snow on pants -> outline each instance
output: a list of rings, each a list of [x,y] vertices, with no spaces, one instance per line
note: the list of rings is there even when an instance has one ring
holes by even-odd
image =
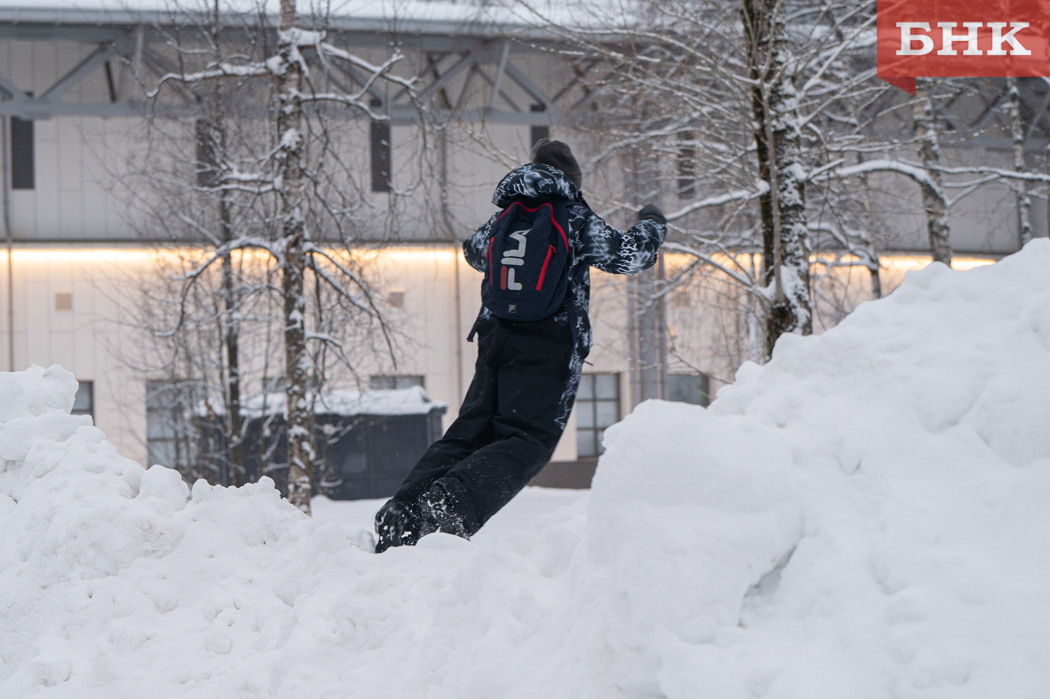
[[[475,375],[468,390],[458,416],[441,439],[432,444],[408,476],[395,497],[404,502],[413,503],[438,479],[448,476],[455,500],[463,504],[456,508],[471,535],[527,485],[547,463],[564,429],[557,421],[561,399],[571,380],[570,367],[573,339],[567,325],[552,318],[528,323],[491,318],[477,321],[478,352]]]

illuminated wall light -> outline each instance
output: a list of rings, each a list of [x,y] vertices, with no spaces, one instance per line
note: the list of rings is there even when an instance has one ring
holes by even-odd
[[[210,252],[203,248],[121,248],[21,248],[13,251],[13,262],[27,265],[64,263],[83,264],[108,264],[124,266],[138,266],[160,262],[167,265],[193,265]],[[341,249],[329,249],[325,251],[338,260],[356,259],[384,264],[452,263],[454,257],[465,263],[462,251],[449,247],[420,246],[377,249],[361,249],[348,253]],[[929,255],[915,254],[882,254],[880,258],[883,268],[894,271],[905,271],[924,268],[930,264],[932,259]],[[738,265],[749,269],[753,261],[756,268],[761,267],[761,253],[746,253],[736,258],[724,253],[716,253],[711,259],[726,266]],[[952,263],[953,269],[963,271],[994,263],[996,259],[987,257],[955,256]],[[234,251],[235,263],[269,263],[271,258],[268,252],[258,250]],[[667,252],[662,254],[668,271],[675,271],[692,263],[697,258],[683,253]],[[820,264],[822,260],[834,258],[821,254],[814,254],[811,259],[814,264]],[[6,251],[0,250],[0,259],[6,262]]]
[[[881,266],[885,269],[896,271],[904,271],[922,269],[932,262],[931,255],[915,254],[889,254],[880,255]],[[735,258],[724,253],[716,253],[710,257],[716,262],[725,266],[739,266],[750,268],[752,254],[756,270],[761,268],[762,255],[758,253],[744,253]],[[955,256],[952,262],[952,270],[963,271],[995,263],[998,259],[987,257]],[[666,268],[673,271],[683,268],[692,263],[697,258],[684,253],[668,252],[663,254]],[[820,253],[811,255],[811,264],[821,264],[825,261],[840,259],[836,256]],[[858,263],[860,258],[845,256],[840,260],[849,262]]]
[[[12,262],[25,264],[60,263],[134,263],[141,264],[160,260],[169,263],[195,263],[211,252],[203,248],[156,249],[132,248],[20,248],[13,251]],[[414,248],[364,249],[351,252],[351,256],[359,258],[380,258],[385,262],[417,262],[437,261],[451,264],[454,254],[450,245],[446,248],[434,248],[424,247]],[[246,250],[233,252],[234,262],[267,261],[272,259],[268,252],[257,250]],[[324,251],[336,259],[348,259],[347,251],[339,249],[328,249]],[[0,250],[0,258],[6,262],[6,251]]]

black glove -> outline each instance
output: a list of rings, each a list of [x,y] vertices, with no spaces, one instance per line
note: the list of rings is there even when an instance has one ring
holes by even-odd
[[[661,210],[656,206],[652,204],[648,204],[639,211],[639,220],[649,220],[654,221],[663,225],[666,225],[667,219]]]

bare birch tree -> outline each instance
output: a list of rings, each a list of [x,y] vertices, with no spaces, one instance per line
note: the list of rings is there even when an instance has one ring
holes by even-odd
[[[219,236],[199,230],[212,246],[179,280],[178,316],[173,334],[186,323],[189,297],[215,266],[220,267],[225,311],[227,357],[236,357],[237,294],[233,284],[233,256],[252,253],[268,256],[279,275],[278,284],[262,288],[277,297],[280,308],[289,471],[288,492],[291,503],[308,513],[315,450],[312,441],[312,406],[318,383],[317,369],[307,343],[319,343],[353,372],[349,349],[333,334],[322,331],[322,322],[311,325],[306,274],[330,290],[333,307],[369,320],[384,337],[387,349],[393,358],[392,339],[366,283],[351,257],[323,244],[324,231],[331,230],[346,251],[356,210],[363,204],[354,200],[354,169],[342,159],[328,123],[331,110],[353,110],[376,122],[389,119],[371,108],[369,88],[384,81],[413,96],[414,80],[396,76],[394,66],[404,58],[395,48],[377,65],[327,42],[322,17],[311,18],[314,29],[303,27],[294,0],[281,0],[275,43],[265,14],[240,14],[235,25],[170,40],[176,66],[159,76],[148,92],[161,113],[176,92],[205,93],[212,84],[217,94],[232,83],[242,87],[236,94],[248,116],[246,122],[261,134],[273,134],[272,142],[261,148],[260,141],[233,154],[223,150],[224,126],[222,110],[216,117],[210,138],[214,163],[209,163],[209,181],[196,187],[219,198]],[[357,90],[336,90],[326,74],[332,62],[343,62],[358,79]],[[219,51],[214,44],[224,33],[236,36],[239,50]],[[227,394],[239,386],[240,365],[230,364],[239,370],[227,383]],[[213,28],[223,20],[216,5]]]
[[[1025,145],[1026,135],[1021,113],[1021,97],[1017,77],[1009,77],[1007,81],[1007,86],[1011,137],[1013,145],[1013,170],[1019,173],[1027,172],[1025,153]],[[1027,182],[1021,181],[1015,187],[1018,215],[1019,240],[1022,246],[1031,240],[1033,236],[1030,210],[1031,204]]]
[[[921,81],[915,99],[875,78],[875,3],[862,0],[741,0],[736,4],[686,0],[644,1],[615,6],[595,0],[554,23],[540,6],[518,0],[524,14],[563,39],[577,70],[569,83],[580,97],[570,114],[575,126],[596,136],[597,154],[584,170],[601,173],[623,152],[640,149],[654,154],[661,163],[664,191],[678,191],[684,205],[667,213],[673,234],[664,249],[694,257],[695,263],[676,271],[666,290],[707,269],[747,291],[743,312],[761,314],[763,356],[768,357],[779,335],[812,332],[816,302],[835,305],[822,288],[844,266],[867,268],[873,298],[881,295],[879,248],[899,233],[884,229],[879,223],[907,194],[897,183],[902,177],[916,184],[933,260],[951,264],[948,212],[967,197],[991,184],[1044,182],[1015,161],[1013,168],[958,167],[942,161],[940,135],[961,95],[980,93],[982,85],[960,81]],[[635,209],[640,202],[617,195],[611,181],[604,202],[610,211]],[[757,252],[761,265],[757,274],[749,270]],[[963,138],[962,126],[954,124],[953,139]],[[760,324],[739,323],[752,334]],[[648,106],[644,113],[633,107],[641,102]],[[842,305],[838,318],[851,309]]]
[[[749,77],[752,82],[752,105],[759,176],[764,183],[766,192],[759,197],[762,227],[762,281],[766,289],[772,286],[766,317],[766,353],[771,355],[774,342],[781,334],[791,332],[810,334],[813,328],[810,296],[808,234],[805,207],[805,186],[802,162],[799,105],[787,48],[786,6],[783,0],[743,0],[742,21],[746,47]]]
[[[680,209],[667,212],[674,236],[665,249],[694,257],[696,261],[669,280],[671,286],[708,267],[748,292],[747,311],[761,314],[760,324],[745,323],[750,332],[762,331],[747,344],[763,348],[755,359],[767,358],[780,334],[813,332],[810,264],[813,232],[827,231],[830,245],[865,251],[859,263],[877,269],[872,243],[856,239],[857,227],[812,227],[811,213],[832,191],[820,185],[814,202],[808,201],[807,186],[838,159],[862,128],[820,123],[822,116],[851,97],[859,104],[860,120],[870,119],[870,100],[885,87],[868,83],[875,70],[852,65],[874,33],[874,3],[771,0],[741,0],[738,4],[674,0],[631,4],[629,13],[606,12],[597,2],[584,22],[545,25],[561,35],[581,57],[577,62],[585,76],[576,80],[584,96],[573,113],[575,126],[595,134],[601,146],[589,169],[601,170],[623,151],[641,148],[653,153],[662,164],[663,182],[687,182],[674,187],[685,201]],[[639,93],[654,107],[645,116],[630,108]],[[611,207],[632,210],[639,204],[612,196]],[[842,259],[839,264],[857,264],[857,258]],[[756,273],[749,266],[756,258],[761,264]],[[533,8],[533,18],[539,23],[542,14]]]

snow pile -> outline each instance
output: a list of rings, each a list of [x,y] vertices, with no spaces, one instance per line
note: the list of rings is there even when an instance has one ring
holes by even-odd
[[[962,273],[935,266],[914,274],[889,298],[862,306],[839,327],[817,338],[783,338],[768,366],[745,368],[709,409],[652,401],[611,430],[591,496],[546,518],[538,529],[470,542],[435,534],[415,547],[371,555],[364,535],[308,519],[279,499],[268,481],[238,490],[196,485],[190,490],[167,468],[144,470],[119,456],[87,419],[68,416],[76,383],[60,368],[0,376],[0,612],[0,697],[366,697],[825,698],[1030,698],[1050,687],[1050,414],[1050,283],[1050,243],[1038,241],[999,264]]]
[[[593,484],[583,569],[590,588],[582,598],[599,624],[588,646],[606,645],[587,680],[598,696],[689,696],[699,688],[716,697],[1032,697],[1045,695],[1050,683],[1050,419],[1050,243],[1042,239],[1001,263],[960,274],[938,264],[908,275],[905,285],[885,300],[866,304],[823,337],[782,337],[768,366],[745,365],[709,410],[665,403],[648,403],[606,434],[607,452]]]

